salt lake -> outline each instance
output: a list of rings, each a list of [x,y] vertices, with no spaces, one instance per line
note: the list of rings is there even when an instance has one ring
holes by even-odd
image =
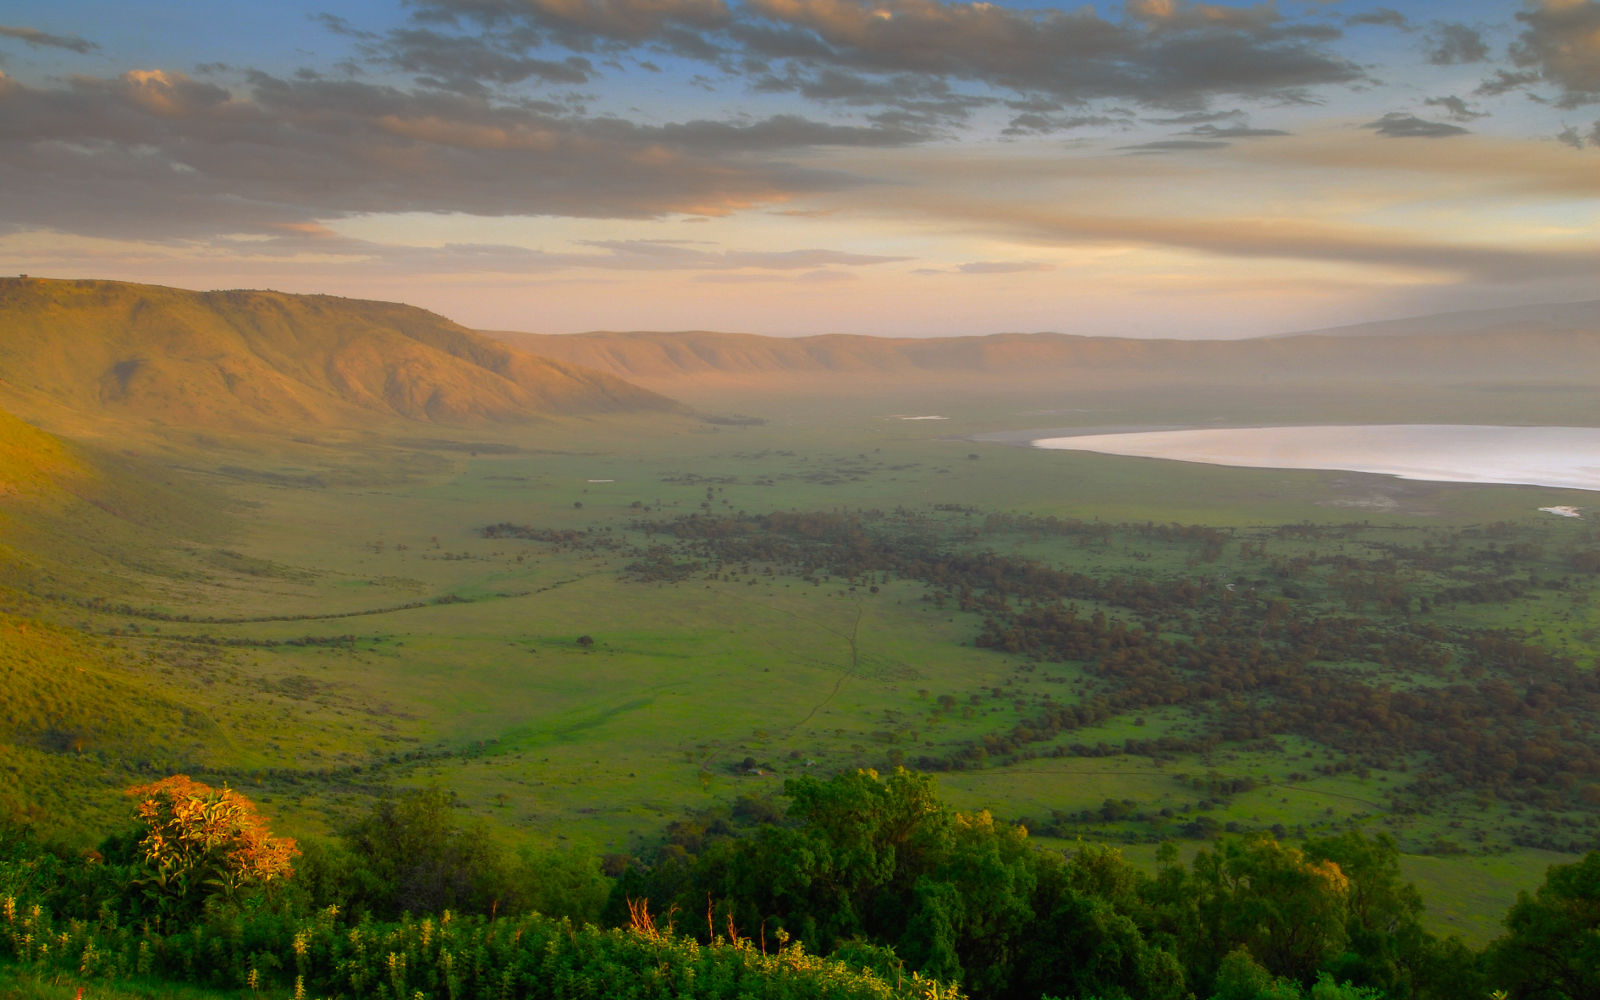
[[[1453,482],[1518,484],[1600,491],[1600,428],[1413,424],[1405,425],[1341,425],[1190,429],[1079,435],[1034,439],[1035,447],[1256,468],[1341,470],[1391,475],[1407,479]]]

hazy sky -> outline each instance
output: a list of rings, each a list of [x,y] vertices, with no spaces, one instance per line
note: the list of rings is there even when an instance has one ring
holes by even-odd
[[[922,0],[210,0],[206,3],[0,0],[0,271],[152,281],[194,288],[263,287],[411,301],[476,327],[543,331],[706,328],[780,334],[835,332],[928,335],[1044,330],[1146,336],[1239,336],[1438,311],[1600,297],[1600,0],[1218,3],[1159,0],[1052,5]]]

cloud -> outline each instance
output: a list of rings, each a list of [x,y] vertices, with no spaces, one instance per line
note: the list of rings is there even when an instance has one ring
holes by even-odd
[[[1172,139],[1170,140],[1159,140],[1117,147],[1118,149],[1138,153],[1154,153],[1203,150],[1226,148],[1230,144],[1222,141],[1189,139]]]
[[[1223,216],[1181,218],[1168,215],[1098,215],[978,206],[951,206],[950,213],[977,210],[973,220],[998,229],[1009,239],[1030,239],[1054,248],[1093,244],[1124,246],[1130,243],[1195,251],[1211,255],[1252,259],[1285,259],[1419,270],[1473,281],[1500,282],[1593,275],[1596,260],[1593,246],[1567,250],[1513,249],[1495,245],[1437,242],[1422,236],[1365,226],[1331,224],[1305,220]]]
[[[1188,134],[1213,139],[1254,138],[1261,137],[1277,137],[1291,135],[1286,130],[1255,128],[1241,125],[1221,127],[1211,124],[1203,124],[1188,130]]]
[[[833,266],[856,267],[907,261],[909,257],[859,254],[823,249],[809,249],[786,251],[704,251],[672,242],[649,240],[626,240],[622,241],[583,241],[582,245],[608,251],[607,266],[652,270],[707,269],[753,269],[779,271],[804,271]]]
[[[1440,138],[1467,134],[1469,130],[1459,126],[1424,120],[1410,114],[1399,112],[1391,112],[1372,122],[1367,123],[1361,127],[1375,130],[1380,135],[1391,138]]]
[[[1023,261],[977,261],[961,264],[955,269],[959,274],[976,275],[987,275],[1053,271],[1055,266],[1039,262]]]
[[[1268,96],[1302,87],[1357,82],[1365,77],[1359,67],[1323,48],[1339,31],[1322,24],[1290,22],[1270,4],[1231,7],[1179,0],[1135,0],[1122,21],[1107,20],[1088,7],[1071,10],[1019,10],[995,4],[920,0],[750,0],[738,7],[714,0],[417,0],[418,17],[437,24],[473,21],[499,31],[522,25],[547,42],[586,52],[600,45],[651,48],[712,63],[726,73],[748,73],[750,62],[783,64],[760,80],[763,88],[786,88],[818,98],[903,105],[908,93],[962,82],[1073,101],[1120,98],[1158,107],[1198,106],[1215,95]],[[950,95],[980,101],[984,95]]]
[[[1427,106],[1434,106],[1443,108],[1451,119],[1457,121],[1467,121],[1487,117],[1487,113],[1473,110],[1462,98],[1454,96],[1442,96],[1424,99],[1423,104]]]
[[[754,151],[789,150],[813,147],[885,147],[911,145],[927,139],[929,134],[917,128],[891,123],[868,126],[842,125],[819,122],[794,115],[775,115],[760,121],[744,124],[700,120],[659,126],[654,130],[662,139],[687,149],[707,151]]]
[[[1575,149],[1583,149],[1586,145],[1600,147],[1600,120],[1596,120],[1592,129],[1587,134],[1580,132],[1577,127],[1569,126],[1563,129],[1555,138],[1563,144]]]
[[[1474,96],[1495,97],[1536,84],[1542,79],[1538,72],[1513,72],[1500,69],[1495,71],[1494,75],[1484,80],[1474,91]]]
[[[1460,23],[1435,22],[1424,38],[1424,48],[1428,60],[1431,64],[1444,66],[1485,61],[1489,55],[1489,48],[1476,29]]]
[[[415,28],[393,31],[383,47],[369,47],[379,61],[407,73],[415,74],[420,82],[464,93],[483,93],[490,85],[503,86],[534,78],[546,83],[575,85],[589,82],[594,67],[588,59],[575,55],[559,60],[537,58],[526,55],[526,48],[511,41],[516,36],[470,37],[441,34],[428,29]]]
[[[1169,125],[1192,125],[1204,123],[1213,123],[1233,119],[1242,119],[1245,115],[1244,111],[1238,109],[1213,111],[1196,111],[1174,116],[1162,117],[1153,117],[1144,119],[1152,124]]]
[[[76,36],[64,36],[51,34],[27,27],[0,25],[0,37],[9,37],[25,42],[31,47],[53,47],[84,54],[100,49],[98,44]]]
[[[349,237],[318,223],[285,223],[267,227],[263,233],[218,236],[208,245],[234,259],[249,261],[270,260],[321,268],[336,260],[341,270],[397,274],[455,274],[504,273],[530,275],[578,271],[655,272],[702,272],[708,279],[757,280],[783,276],[808,280],[807,274],[822,273],[845,276],[849,270],[907,261],[908,257],[865,254],[818,248],[783,251],[705,249],[706,244],[658,240],[576,240],[571,251],[551,251],[507,244],[450,242],[439,246],[421,246]]]
[[[1526,27],[1511,51],[1514,63],[1520,67],[1536,71],[1542,79],[1560,88],[1558,104],[1564,108],[1600,102],[1600,0],[1535,0],[1530,8],[1515,15]]]
[[[7,222],[89,234],[168,239],[368,213],[416,212],[640,218],[676,213],[712,216],[866,182],[859,177],[783,159],[784,151],[821,145],[882,146],[916,139],[911,133],[872,126],[839,126],[786,115],[742,123],[692,121],[655,125],[567,113],[543,102],[501,103],[478,96],[393,88],[354,80],[284,79],[257,72],[241,95],[168,71],[146,70],[110,79],[77,77],[67,86],[35,89],[14,83],[0,93],[0,184],[10,195]]]
[[[1352,15],[1345,17],[1345,24],[1349,26],[1360,26],[1364,25],[1392,27],[1402,29],[1409,29],[1411,24],[1408,18],[1400,12],[1389,8],[1377,8],[1373,10]]]
[[[1002,135],[1012,136],[1050,134],[1082,128],[1126,127],[1130,120],[1124,117],[1092,114],[1087,115],[1053,114],[1038,112],[1025,112],[1013,116],[1002,131]]]

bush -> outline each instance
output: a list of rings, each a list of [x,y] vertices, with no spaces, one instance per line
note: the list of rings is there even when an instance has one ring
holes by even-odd
[[[293,875],[292,860],[299,854],[295,840],[273,836],[249,799],[225,787],[218,790],[180,774],[154,783],[129,789],[128,794],[143,797],[136,808],[141,830],[137,844],[142,856],[142,869],[134,881],[158,914],[174,916],[192,915],[214,898],[233,903],[245,890],[270,886]]]

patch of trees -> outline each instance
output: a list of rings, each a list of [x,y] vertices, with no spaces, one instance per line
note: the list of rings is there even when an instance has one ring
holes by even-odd
[[[1600,674],[1515,634],[1485,629],[1445,628],[1416,617],[1432,603],[1512,601],[1527,594],[1527,580],[1501,576],[1542,557],[1542,547],[1506,525],[1437,533],[1420,546],[1400,546],[1366,525],[1286,525],[1250,542],[1249,559],[1267,560],[1271,574],[1295,579],[1297,598],[1318,592],[1339,603],[1282,597],[1244,576],[1224,585],[1212,575],[1096,574],[952,544],[935,517],[899,509],[891,513],[790,511],[755,515],[697,515],[636,525],[655,536],[666,535],[707,566],[760,563],[806,580],[825,575],[859,583],[895,576],[924,583],[932,601],[985,615],[974,644],[1033,661],[1082,664],[1095,682],[1077,704],[1049,704],[1012,728],[942,755],[920,755],[916,765],[929,770],[962,769],[1038,755],[1095,754],[1099,749],[1061,741],[1062,735],[1125,714],[1166,706],[1187,707],[1203,725],[1198,740],[1145,746],[1160,755],[1206,743],[1301,735],[1375,766],[1408,768],[1408,782],[1393,793],[1396,809],[1425,809],[1440,795],[1485,788],[1501,799],[1549,809],[1585,808],[1600,777]],[[1236,533],[1206,526],[1131,524],[991,513],[981,525],[984,535],[1076,536],[1095,546],[1119,538],[1182,546],[1191,563],[1208,562]],[[1332,541],[1358,549],[1277,558],[1266,551],[1275,539]],[[1463,581],[1446,588],[1423,584],[1425,566]]]
[[[99,976],[158,975],[221,987],[333,996],[660,997],[928,997],[938,980],[943,997],[1020,998],[1355,1000],[1484,996],[1494,986],[1514,1000],[1587,1000],[1595,995],[1600,916],[1600,853],[1552,870],[1538,891],[1520,896],[1501,938],[1477,954],[1420,928],[1421,898],[1399,876],[1395,843],[1353,832],[1291,846],[1266,835],[1217,840],[1186,864],[1166,848],[1153,875],[1133,867],[1110,848],[1083,844],[1067,853],[1034,848],[1024,828],[945,806],[927,777],[900,770],[885,778],[867,770],[786,783],[787,810],[754,798],[733,809],[735,823],[684,821],[649,863],[618,857],[609,879],[591,854],[504,848],[446,792],[431,789],[382,800],[334,841],[297,844],[272,835],[248,798],[177,776],[135,790],[135,824],[88,855],[42,845],[21,828],[0,829],[0,962],[81,982]]]
[[[887,777],[860,770],[828,779],[807,776],[786,782],[787,812],[782,822],[712,833],[705,823],[622,873],[615,896],[666,901],[702,939],[729,927],[748,937],[798,937],[814,950],[848,952],[867,945],[912,968],[959,979],[975,997],[1091,996],[1112,998],[1297,997],[1317,983],[1313,997],[1468,997],[1514,980],[1454,940],[1441,941],[1421,929],[1419,893],[1399,877],[1397,846],[1388,837],[1349,832],[1291,847],[1266,834],[1219,840],[1184,865],[1172,849],[1164,850],[1154,876],[1135,868],[1109,848],[1088,844],[1066,853],[1034,849],[1022,827],[949,809],[939,801],[928,778],[900,770]],[[1586,960],[1580,919],[1568,919],[1553,953],[1569,971]],[[1510,933],[1494,949],[1535,945]]]

